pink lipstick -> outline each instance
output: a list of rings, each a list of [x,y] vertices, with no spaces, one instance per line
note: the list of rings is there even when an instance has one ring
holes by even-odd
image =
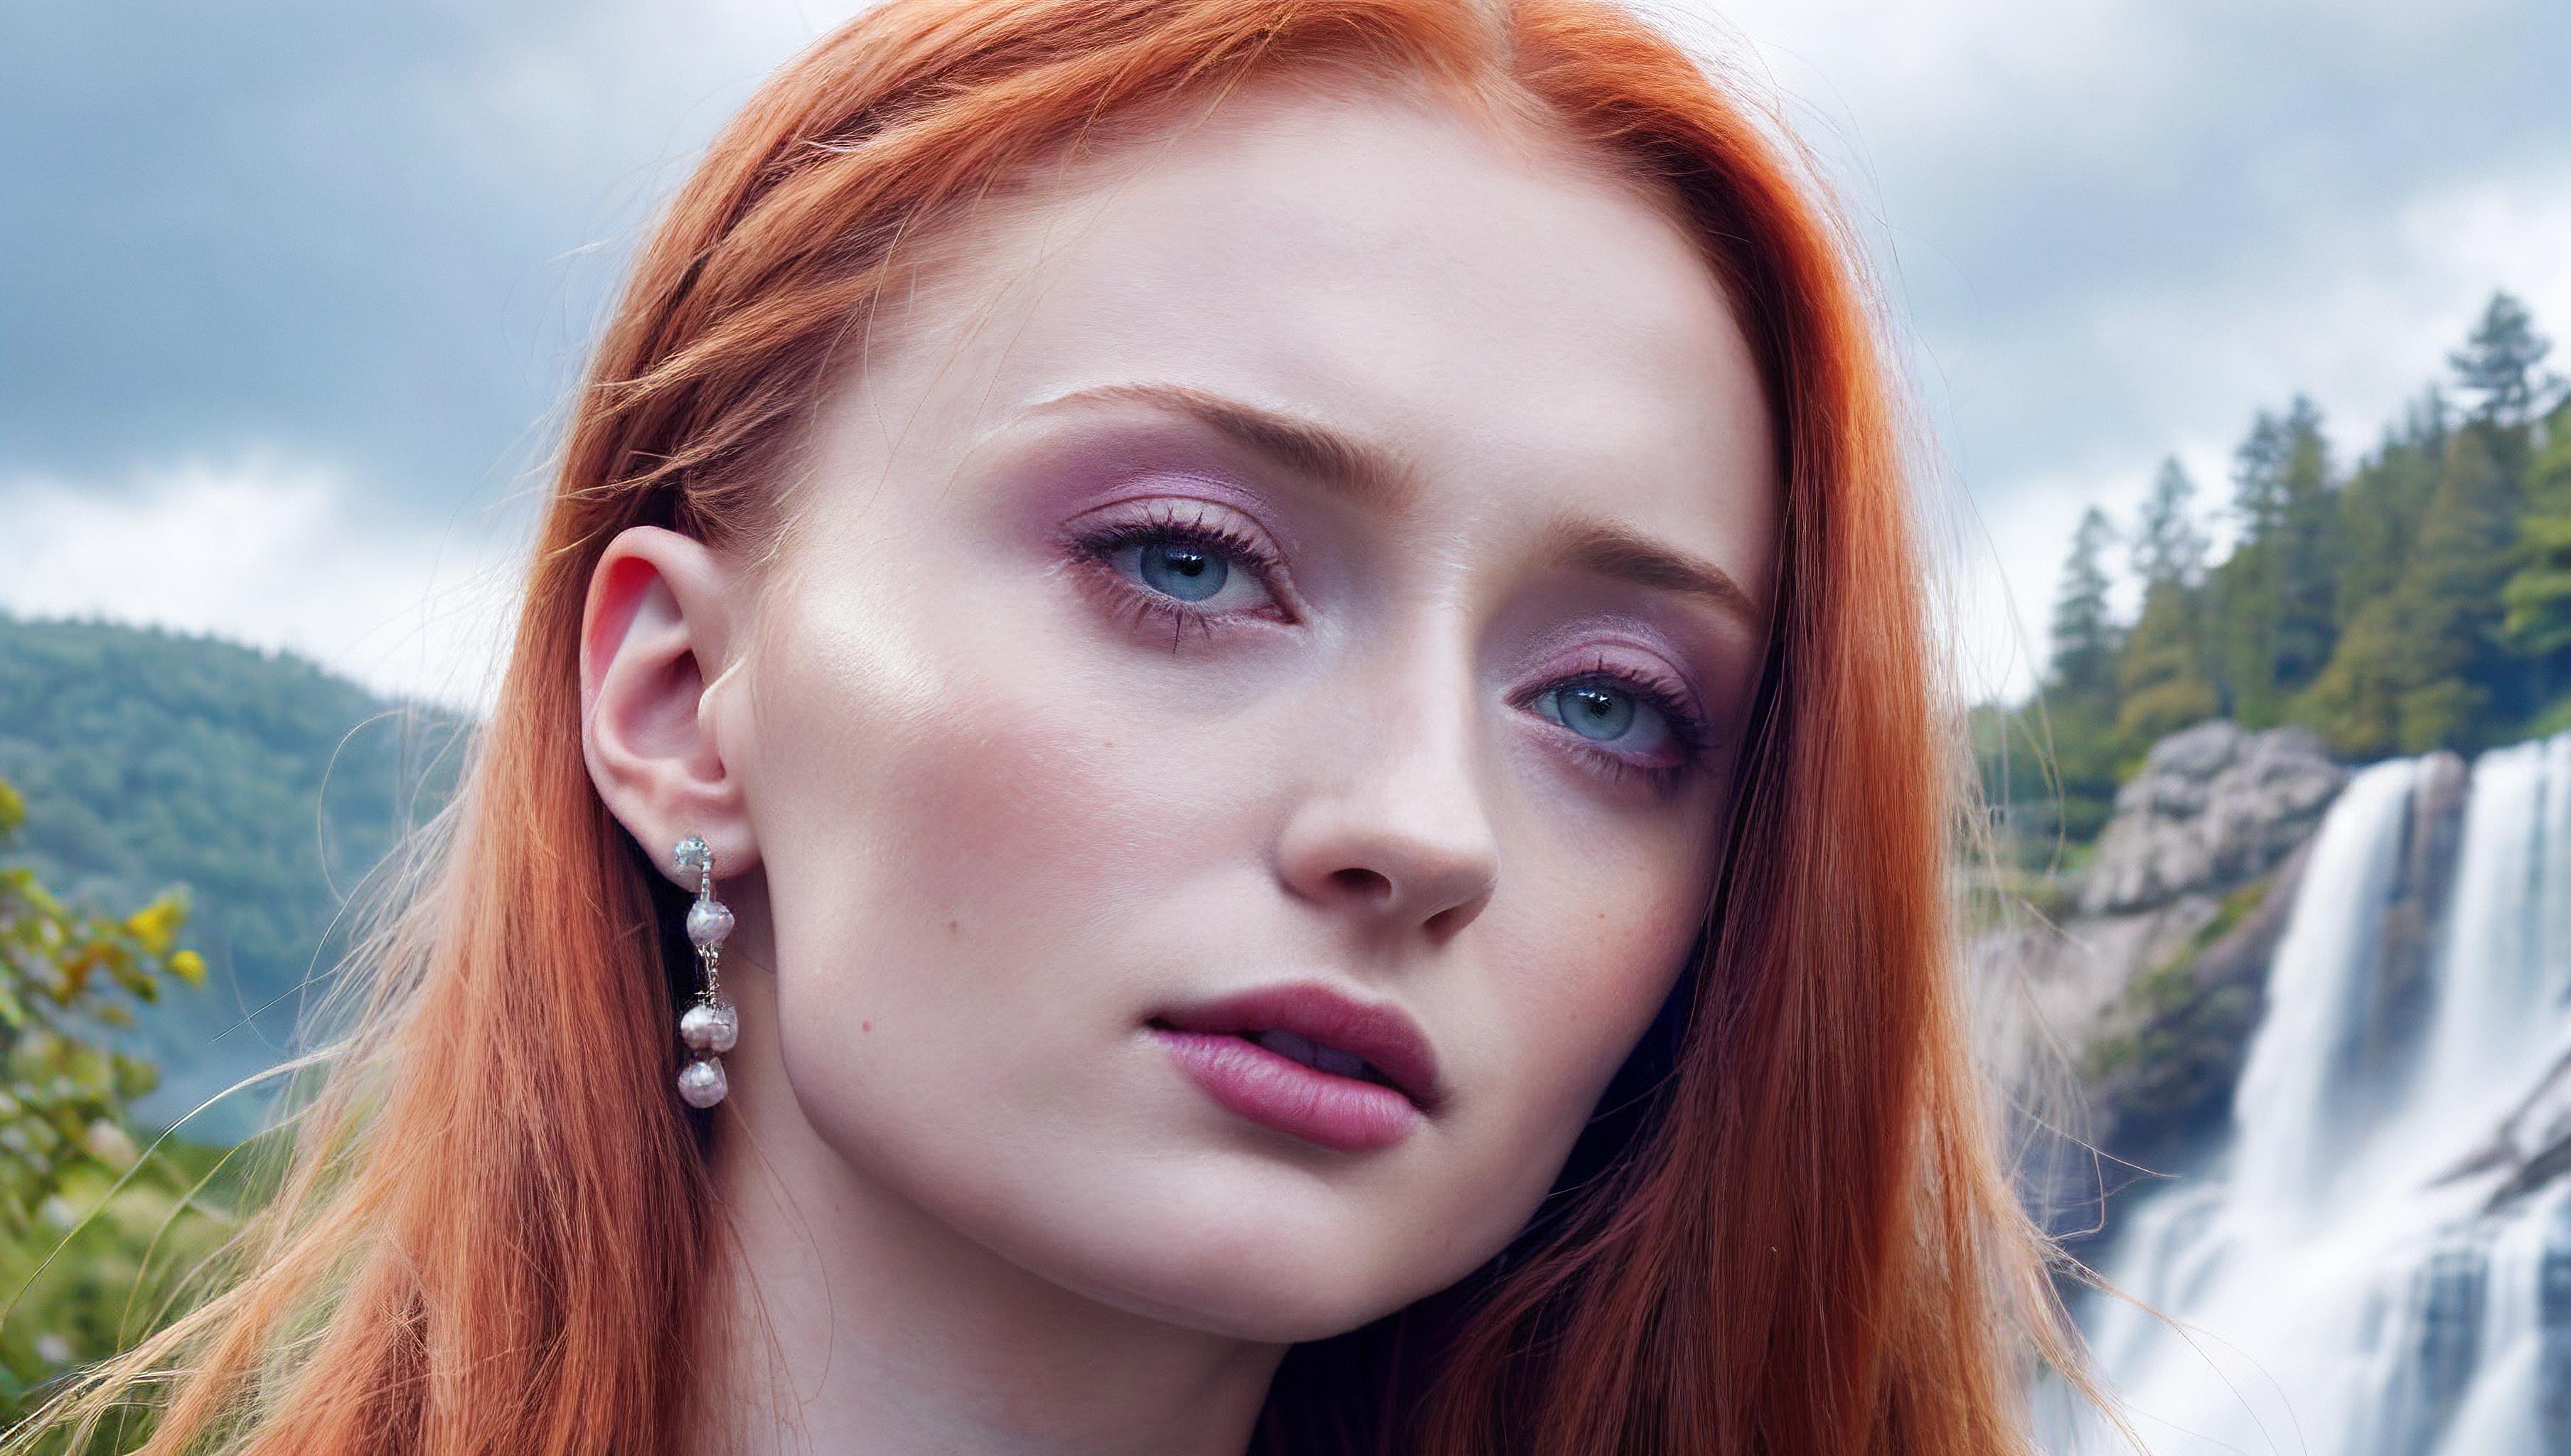
[[[1214,1101],[1240,1117],[1321,1146],[1349,1153],[1398,1144],[1442,1100],[1433,1053],[1414,1021],[1394,1007],[1365,1005],[1324,986],[1309,983],[1257,991],[1163,1013],[1148,1025],[1177,1063]]]

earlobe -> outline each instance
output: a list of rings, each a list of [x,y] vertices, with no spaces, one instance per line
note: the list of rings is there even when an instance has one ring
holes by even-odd
[[[730,874],[755,866],[759,856],[745,808],[740,772],[723,737],[708,688],[722,680],[742,639],[735,630],[736,571],[704,543],[659,527],[636,526],[613,539],[593,570],[583,618],[580,646],[583,749],[587,766],[602,801],[668,875],[671,846],[691,834],[706,838]]]

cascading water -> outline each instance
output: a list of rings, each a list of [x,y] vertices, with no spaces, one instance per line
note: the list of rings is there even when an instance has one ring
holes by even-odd
[[[2571,1055],[2571,733],[2486,753],[2473,765],[2459,848],[2432,952],[2425,1024],[2404,1027],[2407,1055],[2390,1061],[2351,1052],[2384,966],[2388,915],[2416,814],[2423,759],[2386,760],[2357,773],[2324,818],[2268,975],[2268,1004],[2236,1092],[2232,1145],[2217,1174],[2184,1182],[2125,1212],[2106,1277],[2176,1325],[2107,1297],[2086,1312],[2092,1346],[2134,1429],[2156,1456],[2279,1452],[2305,1456],[2571,1456],[2571,1170],[2540,1180],[2489,1152]],[[2105,1451],[2117,1444],[2094,1426],[2061,1436],[2058,1450]]]

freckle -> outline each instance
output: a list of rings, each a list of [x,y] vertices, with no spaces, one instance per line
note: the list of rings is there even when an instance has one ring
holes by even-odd
[[[959,932],[960,922],[955,920],[950,920],[947,927],[951,935]]]

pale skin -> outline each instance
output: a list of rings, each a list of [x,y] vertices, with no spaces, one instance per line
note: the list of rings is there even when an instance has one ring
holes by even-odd
[[[696,1444],[706,1453],[1240,1453],[1286,1345],[1352,1328],[1453,1282],[1502,1247],[1534,1211],[1609,1081],[1669,994],[1703,918],[1774,585],[1778,459],[1755,363],[1721,287],[1674,222],[1638,194],[1560,155],[1430,102],[1262,86],[1232,97],[1200,125],[1101,157],[993,214],[818,407],[773,579],[672,531],[629,529],[599,563],[584,624],[585,753],[604,802],[659,862],[688,833],[708,838],[738,923],[725,960],[743,1031],[715,1123],[716,1179],[740,1238],[732,1375]],[[1180,1073],[1149,1024],[1167,1006],[1294,980],[1410,1017],[1433,1047],[1444,1094],[1394,1145],[1349,1153],[1245,1120]],[[1265,448],[1206,417],[1212,400],[1322,429],[1383,458],[1380,478]],[[1136,524],[1212,528],[1220,540],[1129,534],[1101,551],[1077,543]]]

